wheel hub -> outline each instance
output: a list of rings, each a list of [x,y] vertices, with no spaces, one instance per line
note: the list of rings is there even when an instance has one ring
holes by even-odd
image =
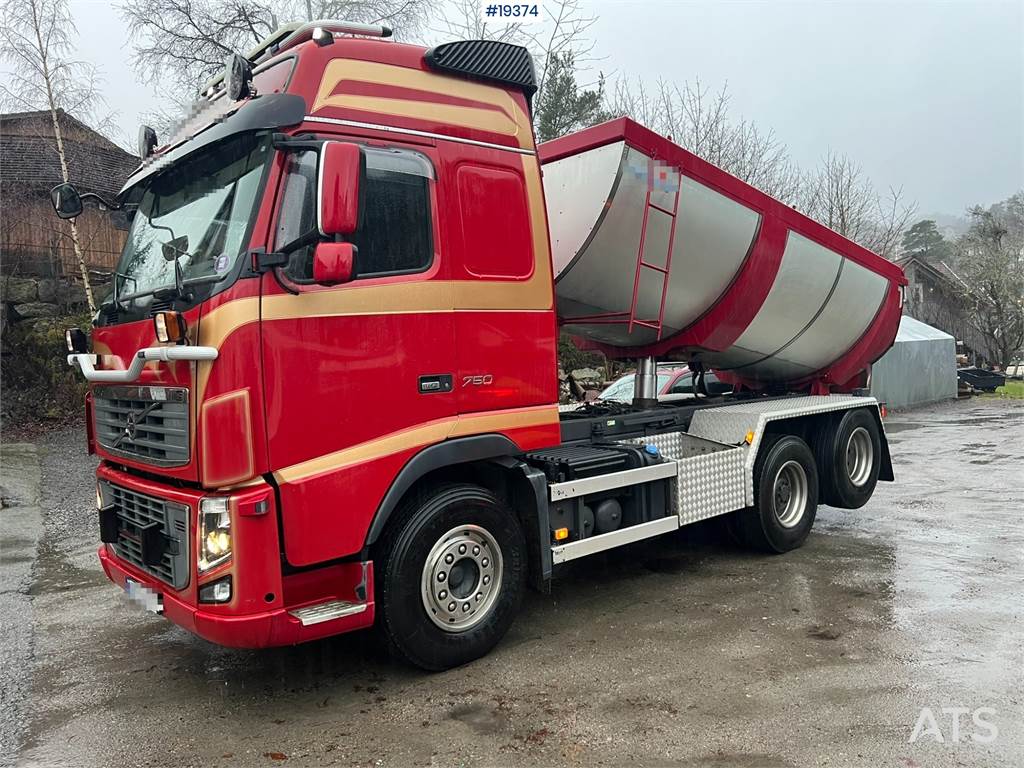
[[[428,554],[424,566],[422,580],[422,598],[427,614],[438,627],[451,632],[463,631],[482,621],[492,609],[500,590],[503,564],[500,550],[494,537],[481,526],[467,525],[451,529],[437,541]]]
[[[851,483],[856,487],[860,487],[866,484],[870,478],[873,465],[873,445],[867,430],[862,427],[858,427],[851,432],[846,445],[846,470]]]
[[[808,482],[805,470],[798,462],[789,460],[780,468],[775,477],[772,496],[774,512],[779,523],[782,527],[791,528],[797,525],[803,517],[807,507],[808,489]]]

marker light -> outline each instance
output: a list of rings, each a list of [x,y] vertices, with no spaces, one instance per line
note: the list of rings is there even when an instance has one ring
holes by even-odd
[[[181,313],[168,311],[156,313],[153,318],[156,338],[162,343],[177,342],[184,340],[187,328],[186,321]]]
[[[567,527],[562,527],[554,531],[554,537],[556,541],[562,541],[568,538],[569,534],[569,531]]]
[[[332,44],[334,41],[333,33],[319,26],[313,29],[312,35],[312,39],[317,45],[321,47]]]

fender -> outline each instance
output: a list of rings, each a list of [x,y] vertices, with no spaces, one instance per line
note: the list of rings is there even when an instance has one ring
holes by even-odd
[[[401,499],[416,482],[430,472],[454,465],[475,461],[514,456],[521,452],[514,442],[504,435],[496,434],[484,434],[449,440],[426,447],[411,458],[396,476],[381,502],[370,526],[364,546],[368,547],[376,542]]]

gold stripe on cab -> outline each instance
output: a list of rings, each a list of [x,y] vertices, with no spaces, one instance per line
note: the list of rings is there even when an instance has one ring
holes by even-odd
[[[294,483],[310,477],[388,456],[410,448],[417,448],[441,442],[445,439],[529,427],[557,425],[559,418],[557,406],[546,405],[531,408],[463,415],[427,423],[395,432],[373,440],[284,468],[273,474],[278,483]]]
[[[510,95],[501,88],[460,80],[457,89],[459,97],[487,104],[491,108],[439,103],[435,97],[452,93],[455,86],[451,78],[428,72],[381,63],[336,58],[327,64],[312,109],[314,113],[325,107],[337,107],[432,121],[482,130],[515,138],[520,148],[530,149],[534,147],[531,123],[524,112]],[[423,100],[360,95],[333,92],[342,81],[349,81],[393,86],[422,91],[424,96]]]

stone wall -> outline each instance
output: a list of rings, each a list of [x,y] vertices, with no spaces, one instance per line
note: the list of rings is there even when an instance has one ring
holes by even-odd
[[[87,304],[85,291],[81,283],[61,278],[40,278],[4,276],[0,278],[0,332],[5,331],[11,325],[83,312],[87,309]]]

